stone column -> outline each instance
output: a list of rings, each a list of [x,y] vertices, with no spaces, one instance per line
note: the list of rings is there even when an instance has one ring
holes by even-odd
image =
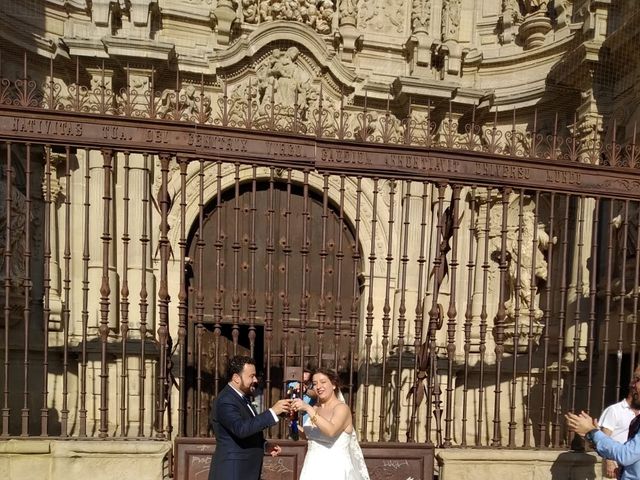
[[[461,14],[461,0],[443,0],[441,23],[442,35],[443,44],[441,48],[446,57],[446,73],[456,76],[460,74],[462,66],[462,49],[459,43],[460,24]]]
[[[49,274],[50,280],[49,303],[50,312],[49,321],[49,330],[58,331],[62,329],[62,284],[60,264],[60,259],[62,254],[60,246],[63,245],[64,238],[60,238],[64,235],[64,221],[59,213],[59,206],[63,196],[62,192],[63,186],[58,172],[61,167],[63,170],[66,162],[66,154],[52,153],[49,155],[51,176],[50,182],[50,192],[47,192],[48,186],[46,177],[42,186],[44,199],[50,198],[49,210],[50,226],[49,230],[50,248]]]
[[[358,47],[357,43],[362,39],[362,35],[357,28],[357,15],[356,0],[340,0],[339,13],[339,31],[335,36],[341,41],[342,47],[342,60],[351,63],[354,61],[355,54]]]
[[[155,328],[155,278],[153,266],[153,246],[151,242],[152,223],[150,189],[152,180],[153,164],[153,157],[140,154],[131,154],[129,158],[129,223],[128,227],[130,240],[128,257],[129,309],[129,326],[131,330],[129,335],[133,337],[138,336],[143,315],[148,332],[153,332]]]
[[[431,8],[432,10],[431,0],[413,0],[412,4],[411,19],[411,28],[412,34],[407,43],[407,47],[412,49],[414,53],[415,68],[413,72],[414,74],[426,71],[431,66],[431,61],[433,40],[430,35],[431,21]]]

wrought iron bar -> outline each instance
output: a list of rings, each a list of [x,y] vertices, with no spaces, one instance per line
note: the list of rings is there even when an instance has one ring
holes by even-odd
[[[339,199],[338,216],[337,247],[335,255],[335,292],[334,297],[335,301],[334,308],[334,358],[335,370],[338,371],[339,354],[342,325],[342,301],[341,297],[342,289],[342,275],[344,255],[343,232],[346,229],[344,215],[345,187],[345,177],[341,175],[340,180]]]
[[[275,225],[276,219],[275,198],[275,168],[270,166],[269,173],[268,196],[267,219],[267,233],[266,246],[267,266],[265,300],[265,319],[264,324],[265,332],[266,368],[265,391],[266,391],[265,400],[267,405],[271,405],[271,395],[272,381],[271,377],[272,353],[273,328],[274,322],[274,275],[275,271],[274,262],[274,256],[276,252],[275,237]]]
[[[453,364],[456,351],[455,339],[456,335],[457,312],[456,305],[457,300],[456,295],[458,259],[458,234],[460,227],[460,221],[459,206],[461,189],[460,185],[453,185],[451,202],[445,214],[445,222],[443,233],[444,249],[449,248],[448,242],[451,241],[451,254],[448,272],[450,288],[450,297],[447,312],[447,376],[446,399],[445,430],[444,443],[445,447],[452,445],[453,418],[454,388],[454,375]]]
[[[127,411],[128,383],[128,360],[127,345],[129,330],[129,283],[128,279],[129,263],[129,248],[130,238],[129,231],[130,187],[130,156],[129,152],[124,152],[124,180],[123,203],[123,232],[121,237],[122,245],[122,281],[120,295],[120,308],[121,322],[120,322],[122,366],[121,374],[120,397],[120,416],[121,436],[126,437],[128,433]]]
[[[420,251],[417,259],[418,269],[418,277],[416,293],[416,300],[414,330],[414,369],[412,381],[413,386],[410,392],[411,405],[410,403],[411,413],[407,435],[407,441],[412,442],[416,441],[418,420],[417,416],[419,404],[418,399],[419,389],[423,388],[424,378],[424,373],[422,370],[422,335],[424,315],[424,304],[422,294],[424,278],[424,269],[426,262],[425,252],[427,219],[428,209],[428,190],[429,186],[428,182],[422,182],[421,207],[420,240]]]
[[[581,317],[584,285],[583,276],[583,267],[582,267],[584,256],[583,252],[584,246],[584,239],[586,200],[584,196],[577,197],[578,220],[577,237],[577,259],[576,263],[577,267],[575,295],[575,308],[573,314],[573,326],[574,330],[573,347],[573,357],[571,393],[571,402],[570,411],[574,412],[576,409],[576,390],[578,386],[578,363],[580,355],[579,349],[580,347],[581,327],[580,323]]]
[[[363,391],[363,407],[361,435],[363,441],[368,441],[368,419],[370,386],[371,362],[371,353],[373,341],[372,336],[374,317],[374,292],[375,264],[377,260],[376,251],[377,216],[378,214],[377,210],[379,190],[379,182],[378,178],[373,178],[371,218],[370,220],[371,232],[369,239],[370,245],[370,251],[368,257],[369,265],[368,294],[365,320],[366,324],[365,338],[364,342],[365,346],[365,357]],[[372,423],[371,428],[371,438],[374,434],[374,427]]]
[[[21,412],[21,437],[29,437],[30,404],[29,406],[31,393],[29,388],[30,372],[30,363],[29,359],[30,347],[30,330],[32,322],[32,314],[31,305],[33,289],[33,284],[31,268],[32,253],[31,246],[32,242],[31,237],[31,221],[25,222],[24,253],[24,271],[25,275],[23,281],[24,302],[23,315],[24,337],[23,368],[23,404]],[[32,219],[32,194],[31,190],[32,174],[32,156],[31,143],[26,143],[25,176],[26,183],[25,188],[25,218]]]
[[[616,363],[616,399],[620,398],[620,388],[622,373],[622,366],[624,338],[626,331],[625,325],[626,321],[625,308],[625,298],[627,294],[626,281],[628,244],[629,212],[629,200],[625,200],[623,204],[622,212],[618,212],[618,216],[622,216],[621,223],[617,228],[618,232],[622,231],[622,236],[617,235],[618,245],[619,251],[617,253],[622,258],[617,262],[620,267],[620,274],[618,300],[619,301],[618,324],[618,331]],[[613,141],[612,149],[615,148],[615,138]],[[636,369],[633,364],[630,369]],[[615,130],[615,118],[614,120],[614,132]],[[623,242],[619,242],[620,238],[622,238]]]
[[[554,415],[552,427],[553,435],[553,444],[555,447],[560,446],[561,413],[561,391],[563,383],[562,372],[565,335],[566,317],[567,287],[568,282],[567,277],[568,251],[569,209],[571,201],[571,197],[565,194],[564,199],[564,211],[562,219],[561,261],[561,277],[559,291],[559,301],[558,318],[559,326],[557,338],[557,359],[556,386],[554,410]]]
[[[64,174],[65,179],[64,206],[64,248],[63,257],[64,261],[63,286],[62,323],[63,348],[62,371],[62,405],[60,411],[60,436],[64,438],[69,436],[69,427],[68,423],[69,417],[69,346],[70,324],[70,301],[71,279],[70,277],[71,265],[71,186],[70,147],[65,147]]]
[[[517,422],[516,419],[516,404],[515,400],[517,392],[518,355],[519,351],[521,297],[523,288],[522,271],[523,234],[524,226],[524,205],[525,193],[522,189],[517,192],[518,204],[518,222],[516,238],[516,250],[517,260],[512,257],[507,260],[512,267],[512,269],[515,262],[515,281],[513,309],[514,332],[513,339],[512,372],[510,396],[510,416],[508,426],[508,444],[509,448],[515,448],[515,438]],[[531,295],[531,305],[535,299],[535,295]],[[535,230],[538,225],[534,224],[530,227]]]
[[[594,357],[596,337],[596,316],[597,294],[597,275],[600,270],[598,263],[599,261],[599,230],[600,224],[599,219],[601,204],[601,199],[596,197],[593,202],[593,207],[594,217],[592,225],[592,235],[590,256],[591,260],[591,265],[589,283],[589,303],[588,326],[588,339],[587,343],[588,349],[588,358],[587,393],[586,406],[589,412],[594,412],[592,401],[594,370]]]
[[[84,438],[87,434],[87,382],[88,357],[87,346],[89,313],[88,309],[90,285],[89,280],[90,244],[91,244],[89,231],[90,219],[90,185],[91,181],[90,160],[90,153],[89,149],[84,149],[84,156],[85,160],[84,167],[83,239],[82,270],[82,306],[81,317],[82,321],[80,371],[79,420],[79,436]]]
[[[350,407],[353,411],[355,407],[354,389],[355,385],[354,383],[358,326],[358,321],[360,317],[360,283],[359,279],[361,272],[361,257],[360,242],[361,220],[362,184],[362,177],[356,177],[356,207],[354,223],[355,230],[354,235],[354,242],[351,246],[352,254],[352,264],[353,276],[352,283],[353,287],[352,294],[352,301],[350,310],[349,321],[349,383],[348,388]]]
[[[249,243],[248,247],[249,253],[249,277],[247,298],[248,304],[247,308],[249,328],[248,333],[250,356],[255,359],[256,327],[256,314],[257,310],[256,301],[256,253],[258,249],[256,238],[257,184],[257,169],[256,165],[252,165],[251,188],[251,195],[249,211]]]
[[[12,249],[12,194],[13,184],[12,145],[9,141],[5,143],[6,153],[5,176],[5,229],[4,256],[3,260],[4,266],[4,280],[3,284],[4,296],[4,355],[3,368],[2,433],[2,437],[6,437],[10,436],[9,425],[11,413],[10,405],[10,387],[11,381],[10,366],[10,340],[11,308],[12,270],[12,258],[13,254]]]
[[[224,303],[223,286],[222,281],[224,268],[226,267],[223,254],[224,240],[225,238],[222,229],[222,161],[216,163],[217,168],[216,175],[216,200],[215,207],[216,227],[215,256],[216,260],[215,265],[215,294],[213,310],[214,320],[214,358],[221,359],[220,339],[222,332],[222,326]],[[219,362],[216,361],[214,365],[214,395],[217,396],[220,388],[220,373]]]
[[[443,263],[446,259],[446,249],[444,239],[445,214],[444,203],[446,188],[446,184],[440,183],[438,187],[437,210],[437,225],[434,246],[434,257],[431,275],[433,279],[432,302],[429,312],[428,341],[429,357],[427,399],[427,405],[432,406],[436,432],[436,446],[442,446],[441,414],[442,416],[440,395],[441,391],[438,377],[436,332],[442,327],[443,313],[441,305],[438,303],[441,285],[444,278],[444,267]],[[426,442],[431,443],[431,412],[429,412],[427,418],[428,437]],[[432,400],[433,404],[429,405]]]
[[[204,224],[205,220],[204,188],[205,174],[205,161],[199,160],[198,183],[198,229],[195,238],[197,270],[195,304],[195,358],[192,362],[195,364],[196,376],[196,390],[194,395],[195,417],[195,421],[194,436],[201,436],[207,434],[202,428],[202,420],[206,407],[203,401],[203,377],[202,373],[203,355],[203,338],[205,333],[204,320],[205,297],[204,292],[204,275],[205,269],[204,258],[206,245]],[[217,368],[218,353],[216,349],[215,363]]]
[[[555,209],[555,193],[551,193],[549,205],[549,238],[551,239],[547,253],[547,269],[549,273],[545,289],[546,302],[543,315],[544,320],[543,335],[543,357],[541,391],[540,418],[540,439],[538,444],[548,446],[547,433],[546,403],[547,401],[547,372],[550,338],[549,331],[551,318],[552,298],[552,288],[553,246],[555,242],[554,235]]]
[[[411,208],[411,181],[404,182],[405,192],[401,204],[401,215],[403,214],[400,237],[402,239],[400,259],[400,297],[397,321],[397,334],[396,353],[397,357],[395,390],[393,393],[393,402],[395,406],[394,426],[391,430],[391,436],[390,440],[394,442],[398,441],[401,424],[400,420],[401,414],[399,406],[401,401],[401,392],[403,385],[402,375],[403,371],[403,366],[402,362],[405,344],[406,305],[407,271],[409,260],[408,250],[409,246],[409,231]]]
[[[601,408],[604,409],[606,400],[607,376],[609,345],[610,321],[611,315],[612,288],[614,237],[614,218],[613,214],[615,201],[611,200],[607,204],[607,212],[609,220],[608,225],[608,242],[606,248],[607,259],[604,295],[604,305],[603,324],[601,328],[603,329],[602,350],[603,353],[602,358],[602,382],[601,387],[602,391],[601,402]]]
[[[109,267],[111,243],[111,218],[112,184],[111,177],[113,166],[113,152],[107,148],[101,151],[103,159],[103,232],[101,237],[102,241],[102,271],[100,293],[100,319],[99,330],[101,351],[100,382],[100,405],[99,410],[100,414],[99,437],[107,437],[109,416],[108,391],[109,371],[107,346],[109,331],[110,297]]]
[[[391,312],[390,298],[391,286],[391,274],[393,258],[393,241],[394,224],[396,184],[395,180],[389,180],[388,236],[387,253],[385,258],[386,264],[385,293],[382,322],[382,330],[381,345],[382,349],[381,360],[382,364],[381,375],[380,412],[380,422],[378,436],[378,441],[382,442],[386,441],[386,418],[387,414],[386,401],[387,386],[386,382],[387,374],[387,359],[389,344],[389,333],[391,321],[390,311]]]
[[[487,308],[488,280],[489,271],[490,267],[489,262],[489,237],[491,225],[490,220],[490,214],[492,194],[492,190],[490,187],[486,189],[485,212],[484,239],[484,245],[482,269],[482,274],[481,307],[479,333],[479,377],[478,400],[478,412],[476,422],[476,436],[475,440],[476,446],[482,446],[482,441],[483,420],[484,412],[484,383],[485,363],[487,324],[488,313]]]
[[[318,366],[323,358],[324,345],[325,325],[327,324],[326,317],[327,296],[326,291],[326,277],[328,249],[327,240],[327,225],[328,213],[329,191],[329,175],[323,174],[323,193],[321,221],[321,240],[319,253],[320,265],[320,287],[317,314],[318,326],[317,332]],[[302,361],[301,365],[304,365],[304,361]],[[301,338],[304,339],[301,334]]]
[[[527,355],[526,400],[525,407],[526,419],[524,422],[524,447],[529,447],[531,440],[531,432],[533,428],[531,410],[531,400],[532,378],[534,346],[534,324],[537,324],[538,318],[538,311],[536,303],[536,296],[538,291],[536,269],[538,255],[542,253],[538,250],[539,240],[539,214],[540,192],[536,190],[534,198],[534,206],[532,224],[532,230],[531,251],[532,251],[530,268],[531,274],[529,280],[530,284],[529,320],[527,339]]]
[[[507,252],[508,216],[509,203],[511,195],[511,189],[507,187],[502,190],[502,216],[501,239],[499,271],[499,301],[494,326],[495,352],[496,357],[495,384],[494,394],[495,398],[494,403],[493,433],[492,446],[497,447],[502,446],[501,417],[501,398],[502,388],[501,383],[502,367],[502,363],[504,352],[504,328],[506,313],[505,305],[506,299]]]
[[[149,154],[143,153],[143,162],[144,168],[143,173],[142,192],[142,206],[143,214],[141,235],[139,240],[141,245],[141,281],[139,298],[140,326],[139,330],[140,338],[139,375],[139,384],[140,391],[139,408],[139,416],[138,437],[144,437],[144,427],[146,407],[145,405],[146,381],[146,368],[147,364],[146,353],[146,342],[148,331],[148,312],[149,306],[148,299],[147,270],[150,265],[147,264],[147,258],[150,252],[149,245],[150,241],[149,222],[150,189],[151,187],[149,161]]]
[[[630,345],[630,351],[631,365],[633,370],[638,364],[636,351],[637,345],[637,339],[636,339],[638,323],[638,317],[637,313],[639,304],[639,288],[633,288],[633,292],[631,298],[632,308],[632,312],[630,316],[632,325],[632,329]],[[636,202],[636,209],[638,213],[637,225],[635,235],[636,240],[635,253],[634,280],[633,286],[636,286],[640,284],[640,208]]]
[[[171,347],[171,339],[169,331],[169,306],[170,298],[168,290],[168,267],[170,248],[168,237],[169,228],[168,215],[172,201],[168,189],[168,174],[172,157],[166,154],[159,154],[161,181],[159,194],[160,220],[160,231],[158,243],[158,249],[160,257],[158,300],[158,318],[157,339],[159,346],[159,361],[157,378],[158,384],[158,398],[156,398],[156,421],[155,426],[156,436],[160,438],[170,438],[170,417],[167,418],[167,428],[165,428],[165,414],[170,393],[169,386],[170,382],[168,364]]]
[[[179,388],[178,413],[178,436],[186,436],[186,400],[185,396],[186,390],[187,354],[188,310],[188,296],[186,280],[187,259],[186,216],[187,201],[186,197],[187,187],[187,171],[189,164],[189,160],[183,157],[178,157],[177,160],[180,171],[180,237],[178,241],[179,251],[179,274],[178,313],[178,340],[177,349],[179,360],[177,383]]]
[[[462,447],[467,445],[468,409],[468,400],[469,390],[468,386],[469,378],[469,361],[472,347],[471,340],[471,333],[473,325],[473,304],[474,276],[476,264],[474,247],[479,237],[479,229],[477,223],[476,213],[477,203],[477,186],[472,186],[469,193],[469,206],[468,210],[470,215],[468,234],[469,238],[467,270],[468,270],[467,281],[467,303],[465,312],[464,333],[464,365],[462,395],[461,442]]]
[[[302,269],[301,274],[301,284],[299,311],[300,354],[300,366],[304,367],[304,349],[306,338],[305,338],[310,306],[310,275],[311,265],[309,261],[311,250],[309,193],[309,170],[303,171],[303,202],[301,220],[302,221],[300,255]],[[321,276],[325,275],[325,271],[321,271]]]
[[[232,332],[233,354],[238,354],[238,344],[240,331],[239,327],[240,321],[240,252],[241,248],[240,241],[240,164],[235,162],[234,191],[234,204],[233,208],[234,216],[234,235],[231,247],[233,254],[233,288],[231,296],[231,310]]]

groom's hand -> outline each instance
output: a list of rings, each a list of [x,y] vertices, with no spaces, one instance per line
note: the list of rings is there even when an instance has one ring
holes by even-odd
[[[274,404],[272,408],[276,415],[288,414],[290,412],[291,408],[291,403],[292,401],[288,399],[281,399]]]

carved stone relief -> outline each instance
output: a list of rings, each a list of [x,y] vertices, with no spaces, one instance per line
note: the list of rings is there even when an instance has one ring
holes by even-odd
[[[521,212],[519,196],[512,194],[507,212],[506,257],[507,266],[504,297],[505,319],[505,351],[514,351],[516,347],[519,354],[527,350],[530,330],[535,344],[542,332],[543,326],[541,321],[543,314],[539,304],[540,285],[548,278],[548,266],[545,254],[551,243],[555,243],[556,239],[549,236],[545,224],[535,217],[535,202],[530,198],[524,197]],[[502,249],[501,238],[503,207],[500,197],[493,196],[490,200],[489,214],[491,218],[489,237],[491,257],[497,265],[500,261]],[[500,279],[495,268],[496,279]],[[516,318],[518,318],[518,323],[516,332]],[[498,287],[494,287],[496,294]]]
[[[40,253],[42,236],[39,229],[42,224],[41,211],[41,204],[32,201],[30,215],[27,217],[27,199],[24,186],[26,180],[23,172],[16,172],[17,168],[15,165],[11,170],[11,188],[9,193],[10,205],[8,212],[7,209],[6,168],[0,169],[0,237],[0,279],[4,283],[5,279],[10,281],[9,301],[10,317],[10,325],[14,324],[23,318],[24,300],[24,281],[28,276],[33,283],[33,272],[25,271],[25,259],[27,251],[27,245],[25,240],[27,221],[30,225],[31,237],[31,262],[33,266],[41,260]],[[0,319],[0,327],[4,327],[4,318],[3,315]],[[8,240],[6,235],[8,225],[11,233]],[[7,262],[9,262],[9,278],[7,278]],[[8,249],[11,256],[5,258]]]
[[[297,121],[304,123],[310,120],[313,106],[318,100],[318,88],[313,85],[310,75],[298,63],[300,51],[295,47],[291,47],[286,50],[276,49],[267,57],[257,69],[257,79],[244,82],[236,87],[230,96],[230,123],[235,126],[246,125],[249,120],[256,125],[265,124],[273,120],[277,123],[274,127],[286,127],[278,123],[292,121],[295,114]],[[253,118],[247,118],[250,111]],[[248,108],[251,100],[251,109]]]
[[[405,4],[404,0],[360,0],[357,5],[358,15],[358,24],[359,28],[384,33],[402,33],[404,29],[405,8]]]
[[[196,121],[203,123],[209,120],[212,111],[211,104],[211,96],[202,93],[193,85],[186,85],[176,94],[175,90],[169,89],[164,90],[160,96],[157,109],[159,118],[169,118],[190,121]]]
[[[268,0],[264,1],[252,0],[242,0],[242,9],[244,21],[249,24],[253,24],[275,20],[287,20],[300,22],[310,26],[319,33],[324,34],[332,33],[332,23],[335,12],[335,7],[332,0]]]
[[[412,0],[411,24],[412,32],[417,33],[423,32],[427,33],[429,32],[431,17],[431,7],[430,0]]]
[[[529,49],[537,47],[543,44],[547,33],[552,29],[551,21],[548,15],[548,0],[502,0],[502,14],[500,19],[501,27],[500,39],[503,44],[510,43],[515,39],[517,34],[520,38],[522,44],[525,49]]]
[[[442,37],[444,41],[458,38],[460,24],[461,6],[460,0],[443,0],[442,19]]]

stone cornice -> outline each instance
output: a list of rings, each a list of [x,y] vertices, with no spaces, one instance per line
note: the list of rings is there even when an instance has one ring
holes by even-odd
[[[106,50],[110,57],[132,57],[138,59],[148,59],[170,61],[175,57],[175,47],[173,43],[161,42],[155,40],[113,37],[106,37],[101,40]]]

